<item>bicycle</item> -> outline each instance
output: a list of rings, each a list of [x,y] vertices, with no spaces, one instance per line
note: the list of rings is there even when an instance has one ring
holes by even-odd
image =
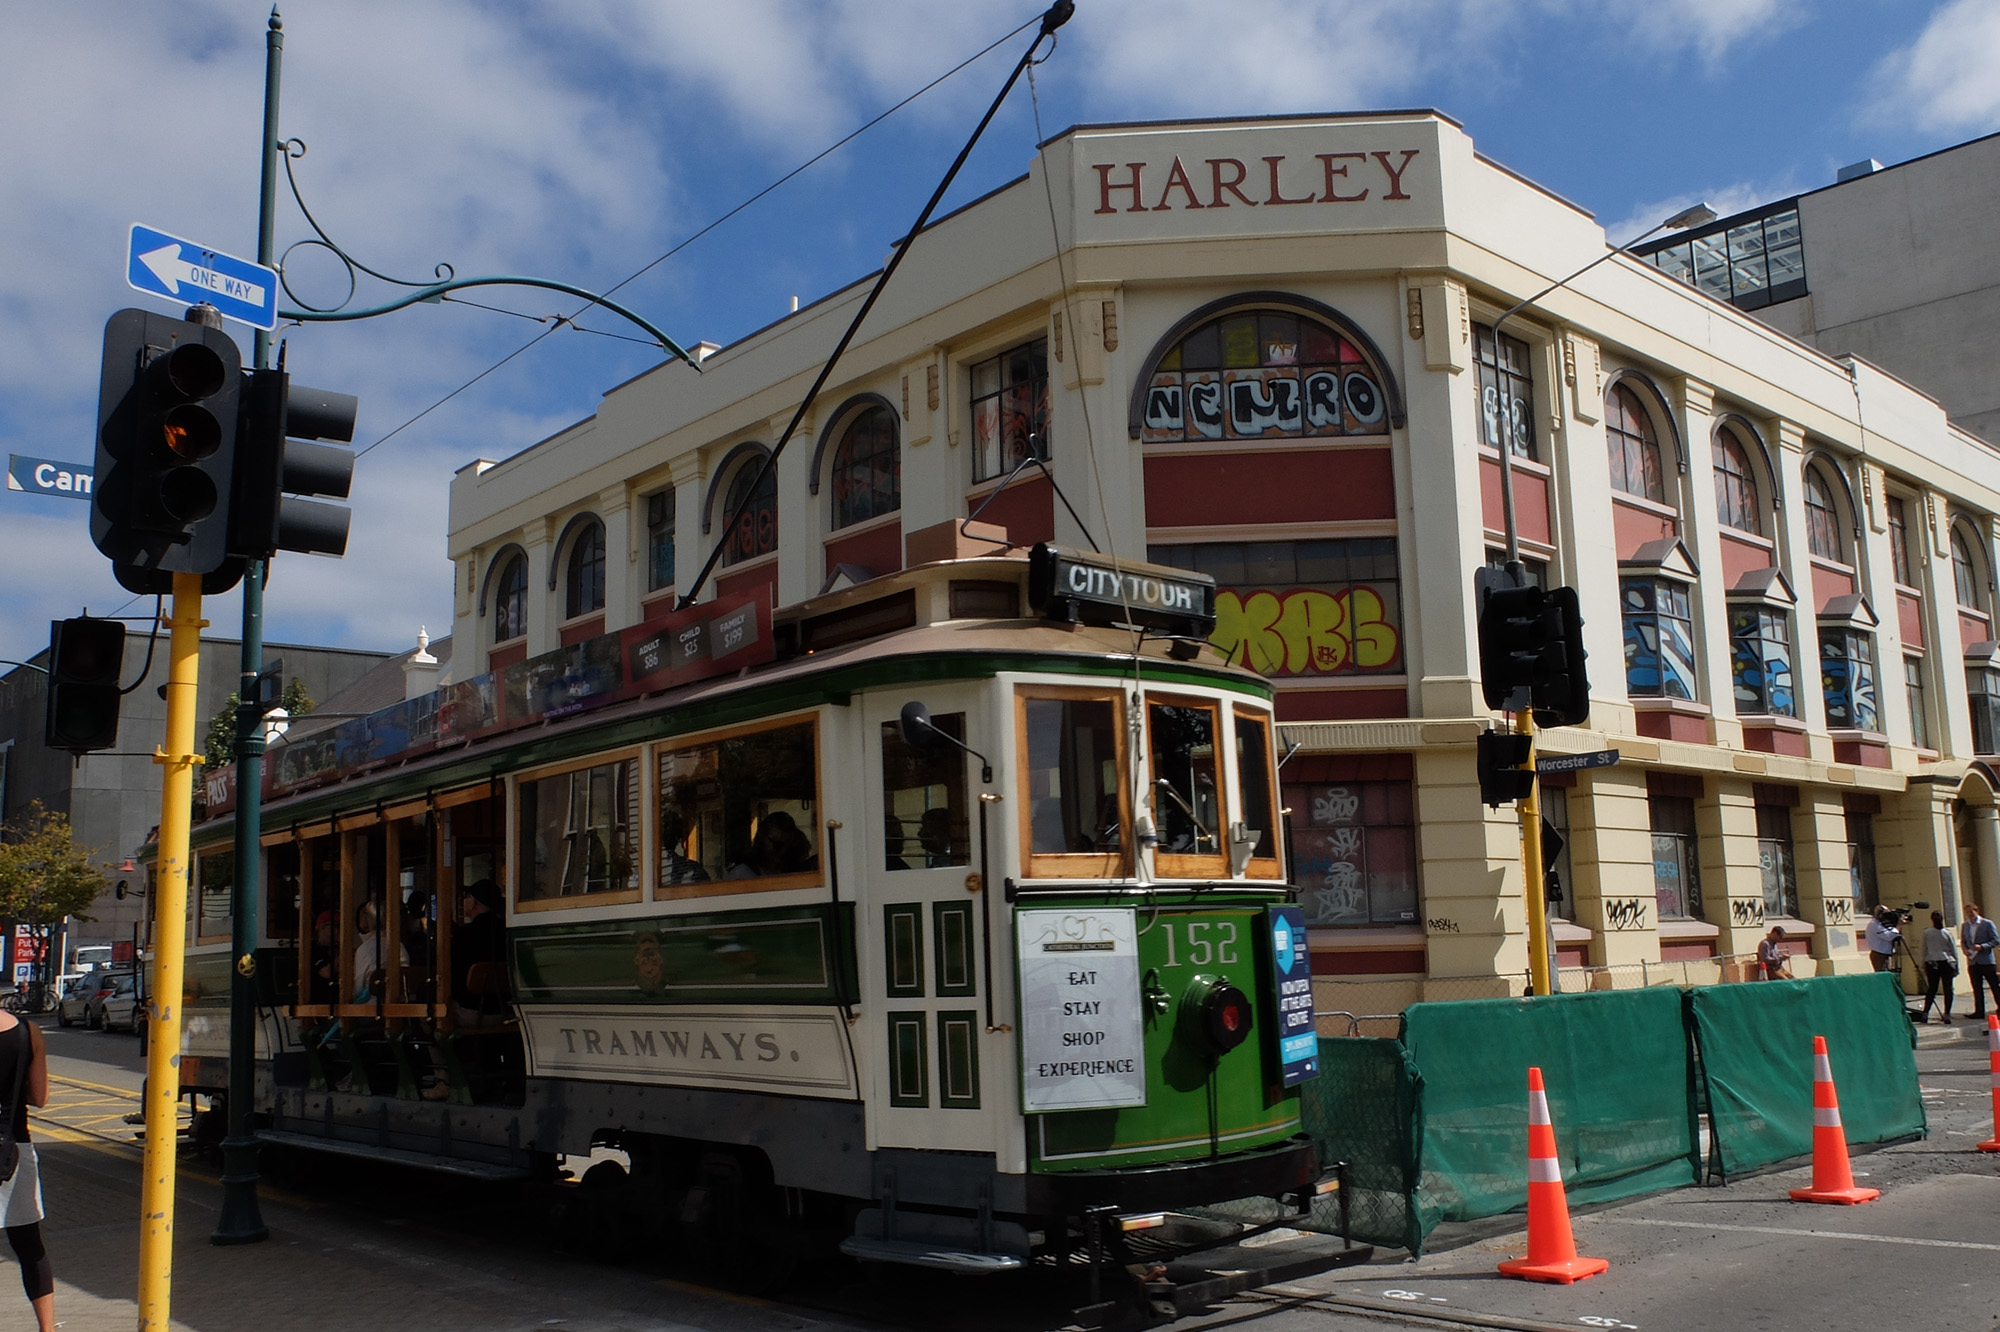
[[[28,1015],[44,1013],[52,1007],[49,987],[41,984],[32,984],[15,990],[0,1001],[0,1006],[17,1015]]]

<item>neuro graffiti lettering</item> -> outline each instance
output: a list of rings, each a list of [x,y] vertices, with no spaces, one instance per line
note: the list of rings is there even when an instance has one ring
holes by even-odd
[[[1641,930],[1647,928],[1647,904],[1642,898],[1608,899],[1603,902],[1605,928],[1610,931],[1622,931]]]
[[[1270,675],[1390,672],[1400,668],[1400,634],[1391,605],[1374,586],[1359,585],[1332,594],[1314,589],[1297,589],[1285,592],[1225,590],[1217,593],[1217,621],[1211,640],[1233,663]]]
[[[1853,913],[1852,904],[1848,899],[1836,898],[1829,898],[1825,900],[1826,921],[1828,925],[1851,926],[1853,922]]]
[[[1731,923],[1738,926],[1765,924],[1766,913],[1763,901],[1756,899],[1738,899],[1730,902]]]
[[[1460,927],[1456,921],[1448,918],[1431,918],[1426,921],[1426,929],[1434,933],[1460,933]]]
[[[1310,818],[1314,824],[1339,824],[1351,822],[1358,811],[1360,800],[1359,793],[1345,787],[1332,787],[1313,794]]]

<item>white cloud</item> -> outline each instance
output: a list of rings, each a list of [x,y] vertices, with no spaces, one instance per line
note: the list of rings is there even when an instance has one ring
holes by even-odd
[[[1600,11],[1614,23],[1629,26],[1638,37],[1658,50],[1671,51],[1692,48],[1711,66],[1720,62],[1737,46],[1776,34],[1807,19],[1805,7],[1796,0],[1683,0],[1663,5],[1654,0],[1613,0]]]
[[[1952,0],[1938,8],[1914,42],[1884,58],[1875,71],[1874,118],[1888,123],[1913,121],[1922,130],[1977,134],[2000,128],[2000,6],[1989,0]]]

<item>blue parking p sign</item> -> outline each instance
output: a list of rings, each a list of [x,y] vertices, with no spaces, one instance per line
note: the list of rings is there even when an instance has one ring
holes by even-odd
[[[1267,907],[1266,920],[1270,949],[1272,988],[1277,1018],[1276,1037],[1283,1086],[1292,1086],[1318,1075],[1318,1037],[1313,1002],[1310,954],[1303,911],[1295,906]]]

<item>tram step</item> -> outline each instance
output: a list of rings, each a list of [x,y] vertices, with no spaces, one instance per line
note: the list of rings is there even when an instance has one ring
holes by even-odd
[[[346,1141],[280,1130],[267,1129],[256,1132],[257,1140],[278,1145],[394,1164],[493,1183],[515,1182],[532,1178],[529,1169]]]
[[[966,1275],[987,1275],[1017,1270],[1025,1265],[1023,1259],[1015,1255],[954,1250],[918,1241],[851,1236],[840,1243],[841,1252],[861,1260],[931,1268]]]

